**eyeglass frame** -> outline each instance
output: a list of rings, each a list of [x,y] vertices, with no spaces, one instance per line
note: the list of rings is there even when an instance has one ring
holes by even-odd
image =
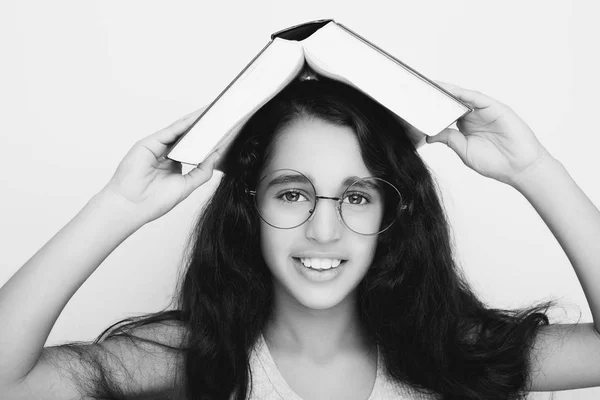
[[[257,191],[245,188],[245,193],[254,197],[254,206],[260,218],[271,227],[284,230],[297,228],[313,218],[316,213],[317,206],[319,199],[333,200],[337,203],[336,210],[338,218],[347,229],[357,234],[365,236],[371,236],[381,234],[395,224],[395,220],[384,229],[375,233],[366,234],[355,231],[347,225],[346,221],[344,220],[341,208],[342,206],[342,202],[348,189],[358,182],[367,179],[372,179],[379,180],[388,184],[395,190],[402,204],[399,210],[405,210],[409,207],[403,203],[403,199],[401,194],[397,187],[387,180],[373,176],[364,177],[355,180],[346,187],[342,193],[341,197],[318,196],[316,189],[312,181],[301,172],[293,169],[284,168],[270,172],[271,173],[284,170],[295,172],[305,177],[313,189],[315,196],[314,207],[310,210],[307,218],[302,222],[292,227],[286,228],[282,228],[274,225],[265,220],[258,208],[256,197]],[[267,176],[265,175],[259,182]]]

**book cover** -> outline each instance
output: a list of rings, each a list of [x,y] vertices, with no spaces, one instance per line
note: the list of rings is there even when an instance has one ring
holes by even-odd
[[[435,135],[472,110],[437,84],[343,25],[329,19],[309,22],[288,28],[272,34],[269,42],[242,70],[165,154],[167,158],[186,164],[197,165],[218,148],[224,155],[237,134],[252,115],[299,75],[306,64],[320,75],[349,84],[364,93],[389,110],[406,126],[411,141],[418,147],[424,143],[426,135]],[[221,171],[223,166],[219,164],[215,168]]]

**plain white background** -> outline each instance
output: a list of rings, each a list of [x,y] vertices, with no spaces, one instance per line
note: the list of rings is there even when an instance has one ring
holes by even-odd
[[[313,19],[334,18],[429,77],[478,90],[510,105],[532,128],[548,150],[566,166],[569,172],[596,205],[600,205],[597,115],[599,80],[597,4],[590,1],[473,1],[333,1],[171,2],[143,1],[2,1],[0,8],[0,135],[2,152],[0,172],[0,286],[82,208],[89,199],[105,185],[132,143],[210,102],[268,41],[271,32]],[[570,263],[549,230],[523,196],[514,189],[469,170],[450,149],[438,144],[423,147],[420,152],[439,180],[455,237],[457,258],[476,291],[493,307],[523,307],[542,300],[558,299],[562,307],[551,314],[552,322],[591,322],[591,313]],[[217,180],[218,175],[166,216],[142,228],[116,249],[68,303],[49,338],[48,345],[75,340],[91,340],[110,324],[124,317],[159,310],[170,301],[192,221]],[[555,393],[557,399],[592,399],[600,395],[598,388]]]

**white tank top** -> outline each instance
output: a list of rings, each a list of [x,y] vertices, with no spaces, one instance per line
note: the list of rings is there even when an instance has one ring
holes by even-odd
[[[261,334],[250,357],[250,363],[252,375],[252,391],[247,398],[250,400],[303,400],[300,396],[295,393],[286,382],[277,367],[270,353],[263,336]],[[377,371],[375,383],[371,393],[367,400],[391,400],[395,399],[418,400],[425,400],[436,399],[437,397],[433,395],[424,395],[415,391],[409,387],[398,383],[389,378],[384,371],[384,366],[381,355],[378,348],[377,367]]]

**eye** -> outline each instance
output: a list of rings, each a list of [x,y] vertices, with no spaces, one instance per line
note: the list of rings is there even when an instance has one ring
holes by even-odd
[[[344,201],[345,203],[347,199],[350,205],[365,205],[369,203],[370,202],[368,198],[368,197],[363,194],[359,193],[355,192],[357,193],[353,193],[347,194],[345,198],[344,197]]]
[[[290,190],[280,194],[277,198],[283,201],[292,203],[294,202],[307,201],[306,197],[301,193],[301,192],[297,191]]]

